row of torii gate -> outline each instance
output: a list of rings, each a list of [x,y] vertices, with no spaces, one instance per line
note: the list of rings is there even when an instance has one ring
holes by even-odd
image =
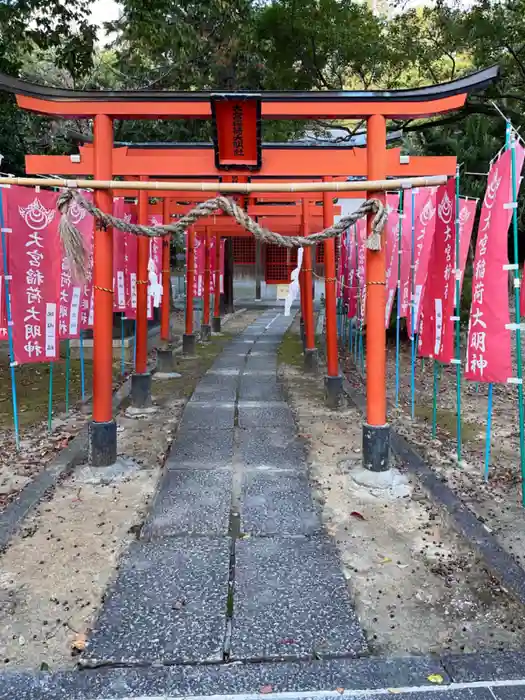
[[[495,66],[450,83],[411,90],[379,91],[226,93],[147,91],[75,91],[39,86],[0,75],[0,88],[15,94],[20,108],[55,117],[93,119],[93,143],[80,148],[74,156],[27,155],[27,174],[52,174],[72,178],[92,175],[97,181],[115,179],[195,182],[195,189],[178,194],[170,190],[95,190],[95,204],[104,211],[112,212],[112,196],[135,196],[138,200],[138,223],[148,224],[150,195],[162,199],[163,222],[167,224],[211,196],[199,190],[199,183],[230,182],[298,183],[302,181],[336,183],[351,176],[383,181],[388,177],[455,175],[456,157],[402,156],[399,148],[387,149],[386,119],[417,119],[462,108],[469,93],[483,88],[496,79],[499,70]],[[112,411],[112,358],[113,288],[112,231],[94,227],[94,311],[93,414],[90,426],[90,459],[92,466],[106,466],[116,461],[117,433]],[[379,251],[367,250],[367,300],[366,311],[367,345],[367,413],[363,428],[363,465],[376,472],[388,469],[389,433],[386,411],[385,287],[385,248]],[[335,212],[334,197],[368,195],[311,190],[307,195],[277,193],[241,195],[240,204],[263,225],[284,235],[306,235],[332,225]],[[367,148],[294,144],[261,144],[261,124],[263,119],[366,119]],[[153,144],[149,146],[114,146],[113,133],[114,119],[212,119],[213,145]],[[210,280],[212,269],[219,290],[219,244],[215,262],[210,261],[209,242],[213,238],[250,235],[235,222],[220,215],[202,219],[188,230],[187,298],[184,349],[190,352],[193,346],[193,248],[196,235],[201,237],[206,247],[203,317],[204,332],[210,325]],[[336,319],[336,246],[333,238],[323,242],[326,316],[327,397],[334,404],[342,390],[338,359]],[[136,352],[133,381],[151,392],[147,363],[147,293],[149,240],[141,235],[138,242]],[[311,364],[316,355],[312,288],[312,249],[305,247],[301,277],[301,311],[305,332],[305,363]],[[163,298],[161,316],[161,338],[169,341],[169,243],[166,238],[163,248]],[[214,295],[213,329],[220,330],[219,294]],[[382,200],[385,193],[367,193]]]

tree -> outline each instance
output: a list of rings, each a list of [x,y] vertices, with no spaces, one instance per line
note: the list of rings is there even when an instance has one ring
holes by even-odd
[[[24,77],[23,66],[48,51],[53,51],[53,66],[77,81],[91,66],[96,31],[88,22],[90,2],[86,0],[14,0],[0,4],[0,71],[11,75]],[[26,152],[33,150],[39,143],[47,129],[47,123],[37,117],[24,113],[17,109],[11,96],[0,95],[0,152],[3,157],[2,169],[19,173],[23,167],[23,158]]]

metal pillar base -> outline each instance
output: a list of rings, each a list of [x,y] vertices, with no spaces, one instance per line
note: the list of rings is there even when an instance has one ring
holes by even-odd
[[[211,338],[211,325],[209,324],[201,324],[201,332],[200,330],[201,341],[206,342],[208,342]]]
[[[325,403],[328,408],[335,409],[339,408],[343,391],[343,381],[342,376],[325,376]]]
[[[374,472],[379,472],[388,471],[389,467],[390,426],[387,424],[379,426],[371,425],[365,423],[363,426],[363,464],[364,468]]]
[[[151,373],[138,374],[134,373],[131,378],[131,403],[134,408],[143,408],[151,406]]]
[[[156,371],[162,373],[170,373],[175,372],[173,351],[172,348],[163,348],[165,349],[157,348],[157,354]]]
[[[305,327],[303,318],[301,316],[300,323],[300,335],[302,343],[303,351],[304,352],[306,352],[306,344]]]
[[[90,422],[88,428],[88,463],[94,467],[106,467],[114,464],[117,458],[117,429],[116,422],[114,420],[107,422]]]
[[[215,333],[220,333],[221,331],[221,317],[219,316],[214,316],[212,320],[212,331]]]
[[[304,352],[304,369],[309,372],[317,372],[318,368],[318,349],[306,349]]]
[[[195,334],[183,334],[183,338],[182,351],[183,355],[194,355],[196,350],[196,339]]]

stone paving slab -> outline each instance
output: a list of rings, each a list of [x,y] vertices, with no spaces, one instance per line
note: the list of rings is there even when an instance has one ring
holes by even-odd
[[[195,430],[197,427],[202,430],[215,429],[228,429],[233,430],[234,425],[235,405],[233,402],[199,402],[195,401],[187,404],[184,410],[178,430],[180,433],[186,430]]]
[[[258,468],[304,470],[306,466],[306,457],[303,443],[297,438],[295,428],[289,427],[274,427],[262,429],[256,431],[247,429],[239,431],[239,450],[240,458],[247,467]]]
[[[239,403],[239,427],[245,428],[286,427],[286,428],[295,429],[295,424],[292,413],[287,403],[283,402],[262,402],[242,400]]]
[[[444,655],[442,659],[448,673],[455,682],[473,682],[485,680],[497,680],[503,678],[513,680],[525,678],[525,652],[505,652],[493,650],[489,652]],[[525,698],[525,688],[523,697]]]
[[[166,462],[168,470],[183,469],[198,469],[203,468],[207,469],[231,467],[233,458],[233,427],[232,430],[214,429],[189,429],[177,434]]]
[[[312,500],[308,478],[302,473],[275,471],[248,471],[243,474],[241,520],[241,531],[253,534],[274,535],[307,535],[319,532],[322,528],[318,512]]]
[[[177,470],[165,472],[158,492],[153,503],[141,536],[144,539],[167,537],[184,533],[204,535],[228,535],[229,518],[231,506],[232,470]]]
[[[274,659],[323,657],[342,654],[356,656],[366,653],[367,647],[360,625],[353,609],[334,546],[325,537],[267,537],[239,540],[236,544],[236,552],[232,656],[236,659]]]
[[[496,687],[492,688],[493,696],[496,700],[523,700],[525,697],[525,686],[521,686],[517,687]]]
[[[110,591],[82,658],[82,665],[123,664],[131,665],[217,661],[222,659],[228,580],[230,543],[228,538],[215,539],[183,537],[145,543],[140,541],[133,544],[121,563],[119,574]]]
[[[277,368],[277,361],[275,356],[267,358],[258,357],[256,358],[251,358],[251,356],[248,356],[245,369],[249,371],[254,371],[265,370],[267,371],[272,370],[276,372]]]
[[[240,383],[239,394],[240,400],[259,401],[283,401],[283,393],[276,379],[270,377],[266,377],[262,380],[252,376],[242,375]]]

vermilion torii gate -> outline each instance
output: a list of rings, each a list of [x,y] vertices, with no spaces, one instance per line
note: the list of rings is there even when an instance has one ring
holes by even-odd
[[[261,119],[323,120],[363,118],[367,120],[367,179],[382,180],[389,176],[386,143],[386,119],[415,119],[451,111],[464,106],[468,93],[484,88],[498,77],[498,67],[493,67],[449,83],[411,90],[377,91],[264,92],[258,93],[131,91],[75,91],[41,86],[0,75],[0,89],[16,94],[19,107],[38,113],[69,118],[87,117],[94,120],[93,173],[96,180],[111,180],[113,175],[113,119],[213,119],[216,167],[226,172],[256,173],[262,167]],[[90,456],[93,466],[110,465],[116,459],[116,425],[112,415],[111,395],[112,315],[112,268],[112,231],[96,227],[94,242],[94,289],[95,299],[93,417],[90,427]],[[386,421],[386,358],[384,320],[385,298],[385,254],[383,249],[378,251],[367,250],[367,415],[363,430],[363,458],[365,467],[374,471],[388,469],[389,427]],[[331,238],[325,242],[326,311],[328,324],[335,324],[335,284],[329,284],[335,277],[335,241]],[[95,196],[95,204],[104,211],[111,211],[111,193],[98,190]],[[330,197],[324,196],[325,225],[331,224]],[[337,371],[327,379],[329,383],[342,383]],[[139,251],[147,245],[147,240],[139,242]],[[374,195],[384,200],[384,194]]]
[[[218,181],[223,173],[217,166],[215,149],[209,145],[156,144],[149,147],[141,145],[113,148],[113,173],[124,178],[153,177],[156,181],[168,175],[179,181],[191,182],[197,172],[199,178],[208,182]],[[250,178],[254,182],[271,178],[283,183],[286,173],[299,172],[301,177],[316,181],[330,177],[339,180],[366,175],[366,149],[340,146],[307,146],[299,144],[263,145],[259,171]],[[282,195],[288,199],[279,205],[270,202],[277,197],[276,193],[243,198],[246,211],[252,217],[257,217],[262,224],[285,235],[305,235],[323,228],[324,209],[331,206],[330,197],[315,192],[298,202],[290,194]],[[80,153],[69,156],[26,155],[27,174],[53,174],[79,177],[94,172],[93,146],[80,148]],[[388,172],[393,176],[452,175],[456,172],[456,157],[403,156],[398,147],[386,151]],[[151,386],[146,369],[147,344],[145,310],[139,306],[137,313],[138,325],[136,362],[132,398],[139,404],[150,400]],[[188,240],[193,250],[194,233],[200,233],[206,252],[210,235],[229,236],[250,235],[235,222],[215,215],[212,221],[202,220],[193,227]],[[336,328],[329,320],[327,329],[328,405],[337,405],[341,388],[339,381]],[[302,291],[301,308],[306,340],[305,363],[310,369],[317,365],[313,328],[313,308]],[[180,194],[181,201],[192,203],[181,207],[172,191],[161,212],[164,223],[169,223],[172,216],[185,214],[198,202],[208,198],[204,193],[196,191]],[[192,298],[187,299],[186,330],[183,339],[183,351],[192,355],[195,345]],[[288,264],[272,266],[283,275],[279,279],[271,278],[273,283],[287,283],[296,258],[285,247],[274,252],[284,253]],[[163,277],[164,287],[161,338],[167,339],[168,323],[169,276],[165,273]],[[205,283],[203,322],[200,335],[207,337],[211,330],[209,315],[209,287]],[[307,250],[302,278],[307,289],[311,289],[312,267],[312,252]],[[163,270],[169,267],[169,242],[164,241]],[[216,298],[214,313],[214,330],[220,330],[219,306]],[[169,362],[169,357],[161,349],[158,356],[164,368]],[[335,284],[335,271],[325,284],[330,290]],[[339,211],[334,210],[326,216],[327,226]],[[139,206],[139,218],[147,221],[147,214]],[[360,196],[364,193],[341,193],[341,197]],[[194,276],[191,263],[187,270],[188,277]],[[192,283],[187,279],[187,289],[192,290]],[[139,269],[139,279],[146,274]],[[146,202],[144,197],[141,202],[144,207]]]

